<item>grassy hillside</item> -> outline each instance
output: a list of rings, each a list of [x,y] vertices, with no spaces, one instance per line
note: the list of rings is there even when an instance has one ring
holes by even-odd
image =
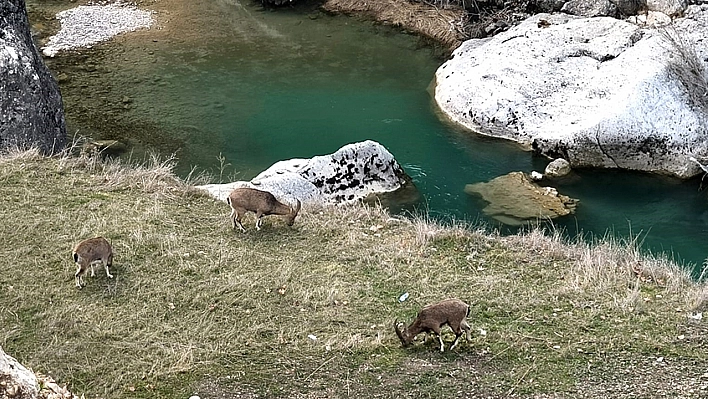
[[[204,195],[173,176],[169,163],[152,162],[132,167],[85,157],[46,158],[26,152],[0,157],[0,215],[0,347],[30,368],[52,376],[86,398],[186,398],[195,393],[204,398],[304,397],[571,397],[704,397],[708,392],[707,323],[694,316],[705,308],[708,290],[668,261],[643,256],[629,243],[569,244],[535,230],[522,236],[503,237],[459,226],[446,227],[424,220],[393,217],[376,208],[305,209],[290,229],[277,218],[267,218],[260,233],[253,228],[253,217],[246,220],[247,234],[231,230],[228,206]],[[395,319],[410,321],[422,305],[455,296],[471,303],[472,340],[440,354],[433,340],[403,349],[391,326]],[[116,249],[112,280],[100,269],[83,290],[75,288],[70,250],[78,240],[98,235],[106,236]],[[411,294],[407,302],[397,302],[403,291]],[[453,340],[446,328],[445,341]]]

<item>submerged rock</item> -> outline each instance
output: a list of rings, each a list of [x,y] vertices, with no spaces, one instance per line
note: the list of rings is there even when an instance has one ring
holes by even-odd
[[[210,184],[197,187],[205,190],[218,199],[225,201],[229,193],[236,187],[250,187],[270,192],[279,198],[287,200],[299,199],[303,204],[342,204],[371,199],[372,195],[389,195],[399,192],[405,192],[409,197],[411,189],[417,191],[410,178],[406,174],[390,152],[380,144],[374,141],[366,141],[347,145],[330,155],[318,156],[308,159],[293,159],[277,162],[250,181],[240,181],[224,184]]]
[[[117,155],[125,152],[128,148],[126,144],[116,140],[90,140],[82,145],[82,151],[86,153],[91,154],[100,153],[104,155]]]
[[[486,135],[514,140],[551,158],[563,157],[574,167],[618,168],[654,172],[688,178],[703,172],[689,158],[708,161],[708,102],[700,85],[690,80],[697,75],[704,81],[708,47],[702,44],[708,35],[708,5],[688,7],[685,18],[675,20],[670,31],[664,33],[612,18],[584,18],[563,14],[540,14],[526,20],[518,26],[491,38],[468,40],[455,51],[452,58],[437,69],[435,99],[442,111],[455,122]]]
[[[555,188],[549,187],[542,187],[535,183],[524,172],[514,172],[498,177],[488,182],[469,184],[465,186],[465,192],[471,195],[479,196],[489,203],[483,210],[485,214],[507,225],[519,225],[541,219],[552,219],[574,213],[578,201],[567,196],[559,194]]]

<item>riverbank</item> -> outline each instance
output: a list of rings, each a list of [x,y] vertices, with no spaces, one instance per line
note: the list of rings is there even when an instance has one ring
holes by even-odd
[[[388,24],[421,36],[429,41],[433,45],[437,45],[443,47],[443,52],[450,53],[466,38],[465,27],[467,16],[464,10],[458,7],[452,7],[441,9],[427,4],[412,2],[405,0],[379,0],[375,1],[357,0],[326,0],[321,7],[327,12],[363,16],[377,21],[381,23]]]
[[[25,365],[68,385],[74,394],[100,398],[249,397],[400,397],[402,392],[413,397],[634,398],[701,398],[708,392],[707,326],[702,319],[708,291],[672,262],[643,255],[629,242],[574,243],[536,231],[505,237],[471,226],[446,226],[424,219],[393,217],[380,209],[363,207],[304,209],[292,228],[269,216],[260,232],[254,231],[252,215],[245,222],[248,233],[233,232],[228,217],[228,206],[198,191],[172,173],[173,163],[155,159],[137,167],[85,157],[46,158],[26,151],[0,158],[3,224],[0,228],[0,264],[9,265],[0,276],[0,347]],[[391,326],[395,319],[411,321],[422,305],[449,297],[460,297],[471,304],[472,340],[441,354],[433,340],[403,349]],[[114,246],[113,280],[99,270],[81,291],[74,286],[70,248],[76,241],[103,234]],[[52,186],[51,197],[36,187]],[[442,338],[449,344],[453,338],[447,329]]]

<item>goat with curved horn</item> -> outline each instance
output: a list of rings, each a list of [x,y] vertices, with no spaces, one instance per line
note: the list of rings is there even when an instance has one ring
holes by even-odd
[[[433,332],[437,337],[440,344],[440,352],[444,351],[444,345],[441,334],[441,328],[446,324],[450,326],[456,337],[449,350],[455,349],[460,337],[465,333],[466,338],[469,342],[470,327],[465,318],[469,315],[469,305],[458,299],[447,299],[440,302],[426,306],[418,313],[417,317],[408,327],[404,327],[402,330],[398,321],[394,321],[394,328],[397,335],[401,341],[404,347],[411,345],[415,337],[422,332],[428,333]]]

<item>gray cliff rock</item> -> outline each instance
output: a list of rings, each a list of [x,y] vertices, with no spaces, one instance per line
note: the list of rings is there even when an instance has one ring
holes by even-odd
[[[708,117],[705,97],[695,96],[702,89],[685,81],[685,76],[694,76],[691,69],[682,75],[676,71],[691,63],[683,63],[681,52],[659,31],[612,18],[584,18],[561,14],[540,14],[528,19],[518,26],[491,38],[470,40],[462,44],[436,73],[435,99],[439,107],[451,120],[482,134],[513,140],[551,158],[563,157],[574,167],[618,168],[653,172],[688,178],[703,172],[690,158],[695,158],[704,163],[708,157]],[[688,54],[694,54],[695,65],[705,72],[708,49],[703,43],[708,34],[708,6],[689,6],[685,17],[674,21],[671,27]]]
[[[24,0],[5,0],[0,3],[0,148],[17,147],[22,148],[37,147],[42,153],[50,154],[64,149],[67,139],[62,100],[58,85],[43,62],[31,36]]]
[[[409,194],[414,185],[390,152],[379,143],[368,140],[363,142],[348,144],[332,154],[314,157],[309,159],[293,159],[277,162],[250,181],[240,181],[224,184],[211,184],[197,187],[208,191],[212,196],[224,201],[233,189],[239,187],[249,187],[271,192],[278,198],[285,202],[294,203],[294,199],[299,199],[303,205],[323,205],[351,203],[368,199],[373,195],[384,195],[404,191]]]

